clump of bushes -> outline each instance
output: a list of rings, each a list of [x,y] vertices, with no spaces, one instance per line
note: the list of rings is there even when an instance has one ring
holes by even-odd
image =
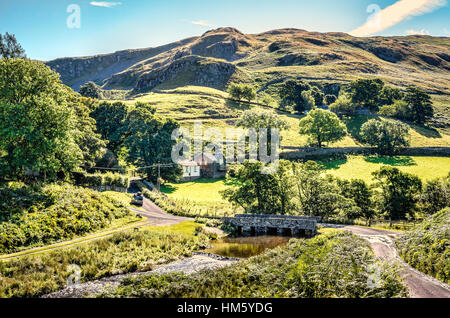
[[[88,189],[77,187],[67,184],[53,184],[42,186],[27,186],[23,184],[13,183],[0,186],[0,196],[2,204],[0,206],[0,254],[14,252],[25,247],[38,246],[90,233],[110,225],[114,220],[130,216],[131,214],[126,205],[110,196]]]
[[[196,217],[195,220],[196,223],[204,224],[209,227],[219,227],[223,225],[223,222],[219,219],[215,219],[200,217]]]
[[[409,264],[415,268],[446,283],[450,283],[450,208],[447,208],[426,219],[412,230],[405,233],[397,238],[396,243],[401,257]]]
[[[121,189],[128,189],[130,182],[129,176],[124,175],[116,173],[108,172],[106,173],[95,173],[97,174],[78,173],[74,174],[75,183],[80,186],[91,187],[99,189],[103,187],[105,190],[109,188],[110,190]]]
[[[286,246],[267,251],[263,254],[218,270],[204,270],[189,276],[177,273],[162,275],[148,275],[124,280],[117,289],[103,294],[104,297],[153,297],[220,298],[304,297],[405,297],[406,291],[399,276],[397,267],[379,262],[373,254],[365,241],[348,232],[334,231],[310,240],[293,240]]]

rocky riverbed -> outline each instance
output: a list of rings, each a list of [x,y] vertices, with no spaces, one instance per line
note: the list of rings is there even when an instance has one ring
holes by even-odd
[[[186,274],[191,274],[204,269],[217,269],[229,266],[241,259],[218,256],[214,254],[202,253],[195,253],[192,257],[185,258],[171,263],[157,266],[151,271],[118,275],[84,283],[76,284],[58,291],[43,296],[43,298],[77,298],[92,297],[106,290],[106,289],[118,287],[123,279],[130,277],[135,277],[152,274],[164,274],[174,272],[182,272]]]

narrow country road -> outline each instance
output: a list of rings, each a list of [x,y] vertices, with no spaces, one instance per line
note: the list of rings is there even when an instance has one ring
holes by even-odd
[[[145,198],[144,199],[144,203],[142,207],[144,210],[139,209],[135,208],[131,208],[131,210],[144,217],[148,224],[146,225],[163,226],[174,225],[183,222],[187,221],[191,221],[194,219],[183,217],[181,217],[169,214],[164,211],[151,201]]]
[[[130,208],[130,210],[142,216],[144,220],[115,229],[98,233],[94,233],[86,236],[41,247],[32,248],[27,250],[16,253],[5,255],[0,255],[0,261],[5,260],[23,257],[30,255],[43,253],[58,249],[64,248],[111,236],[116,233],[136,228],[140,228],[151,225],[154,226],[165,226],[174,225],[183,222],[193,220],[193,219],[171,215],[165,212],[149,200],[144,198],[144,202],[142,209],[134,208]]]
[[[408,289],[410,297],[415,298],[450,298],[450,285],[444,283],[413,268],[403,261],[399,255],[394,241],[395,237],[401,233],[397,232],[354,226],[349,226],[326,224],[322,224],[322,226],[336,228],[349,231],[367,240],[371,246],[375,255],[379,258],[387,261],[398,262],[402,267],[401,274]]]

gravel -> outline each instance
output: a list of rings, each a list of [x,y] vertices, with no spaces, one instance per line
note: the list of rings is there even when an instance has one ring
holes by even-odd
[[[191,274],[206,269],[210,269],[214,270],[229,266],[241,259],[224,257],[218,255],[198,252],[191,257],[185,258],[168,264],[156,266],[153,270],[145,272],[117,275],[97,280],[70,286],[63,289],[43,296],[43,298],[77,298],[92,297],[106,290],[118,287],[123,279],[131,277],[137,277],[152,274],[165,274],[175,272],[182,272],[186,274]]]

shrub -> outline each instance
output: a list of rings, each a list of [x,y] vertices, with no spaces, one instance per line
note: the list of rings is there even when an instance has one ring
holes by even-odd
[[[392,117],[403,120],[409,120],[410,118],[409,110],[408,109],[408,105],[405,101],[401,100],[395,100],[393,104],[389,105],[382,106],[379,110],[378,114],[380,115]]]
[[[430,215],[435,213],[447,207],[449,207],[450,203],[450,174],[445,178],[440,178],[432,180],[427,181],[422,192],[420,200],[422,211]]]
[[[1,205],[0,212],[3,221],[0,225],[0,253],[10,253],[25,247],[43,245],[93,232],[109,225],[114,220],[130,216],[130,212],[124,204],[114,198],[89,189],[81,188],[66,184],[61,185],[51,184],[38,189],[32,189],[23,185],[19,190],[6,186],[0,189],[1,197],[9,203],[9,208],[5,205]],[[21,194],[28,193],[32,196],[17,197]],[[14,213],[8,213],[11,208]]]
[[[450,240],[449,236],[450,220],[450,208],[447,208],[428,218],[412,230],[405,233],[397,238],[396,243],[401,257],[409,264],[415,268],[446,283],[450,283]]]
[[[342,95],[336,100],[336,101],[329,106],[330,111],[334,112],[335,113],[339,116],[341,117],[342,115],[349,116],[354,115],[356,108],[356,106],[351,100],[348,96]]]
[[[325,95],[324,100],[325,98],[325,103],[326,105],[330,105],[334,103],[337,99],[338,98],[334,95],[328,94],[329,95]]]
[[[409,135],[409,127],[406,125],[398,121],[371,119],[362,125],[361,129],[361,133],[362,140],[371,146],[374,146],[378,148],[379,153],[389,155],[394,154],[397,148],[410,146]]]

